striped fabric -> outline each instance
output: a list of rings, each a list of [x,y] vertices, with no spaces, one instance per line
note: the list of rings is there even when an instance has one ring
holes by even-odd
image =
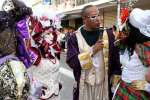
[[[150,41],[146,42],[145,43],[136,45],[136,51],[139,57],[142,62],[146,67],[150,67]]]
[[[126,83],[123,81],[122,80],[118,89],[114,98],[114,100],[150,100],[150,93],[144,91],[134,90],[130,85],[130,83]]]

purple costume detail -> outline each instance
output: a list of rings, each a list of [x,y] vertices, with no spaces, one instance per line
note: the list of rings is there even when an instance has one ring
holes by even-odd
[[[5,62],[10,59],[18,60],[18,58],[13,55],[6,55],[8,56],[0,57],[0,65],[1,65]]]
[[[17,55],[22,62],[23,60],[23,62],[26,67],[26,68],[30,67],[31,63],[32,64],[30,59],[29,52],[28,52],[26,47],[25,46],[25,39],[29,39],[28,40],[30,39],[29,36],[27,24],[26,20],[27,21],[25,17],[24,19],[20,20],[17,24],[17,30],[19,33],[17,36],[17,44],[18,42],[17,51]]]
[[[67,52],[67,56],[66,61],[70,68],[71,67],[73,70],[73,72],[75,80],[77,82],[77,86],[78,87],[74,88],[73,93],[73,100],[79,100],[79,85],[81,72],[81,68],[80,63],[78,59],[78,55],[79,53],[77,41],[75,34],[71,34],[73,35],[67,36],[67,47],[68,51]]]
[[[28,29],[27,25],[28,27],[27,23],[27,19],[25,18],[21,20],[17,23],[17,29],[20,33],[21,37],[24,39],[29,39],[30,38],[28,30]]]

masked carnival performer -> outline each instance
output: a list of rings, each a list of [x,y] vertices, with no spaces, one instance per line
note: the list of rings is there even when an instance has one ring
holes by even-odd
[[[57,29],[52,25],[53,23],[47,16],[43,16],[38,18],[36,17],[32,17],[31,15],[30,19],[33,32],[31,33],[32,39],[32,40],[34,43],[34,45],[31,44],[32,48],[31,52],[32,51],[37,52],[38,55],[36,59],[35,58],[34,66],[28,69],[28,72],[32,74],[35,79],[44,85],[42,89],[42,96],[39,98],[46,100],[59,100],[59,93],[61,85],[60,86],[59,73],[59,68],[60,50],[61,52],[60,47],[57,40]],[[34,46],[34,50],[33,48]]]
[[[24,32],[26,35],[26,32],[27,28],[28,27],[21,24],[26,23],[26,19],[29,17],[27,16],[32,14],[32,10],[28,7],[22,2],[17,0],[3,0],[1,1],[0,16],[0,99],[3,100],[27,100],[29,95],[30,85],[29,77],[28,76],[25,70],[26,70],[26,68],[19,56],[21,53],[19,52],[22,52],[20,48],[19,50],[20,46],[21,48],[23,47],[25,51],[26,52],[24,43],[20,44],[19,39],[20,36],[23,36],[23,33],[20,32]],[[21,56],[24,57],[25,59],[28,57]]]
[[[143,10],[138,8],[134,8],[129,15],[129,16],[125,21],[123,24],[124,26],[122,29],[122,34],[118,37],[121,39],[119,44],[121,45],[122,49],[121,48],[120,62],[122,63],[123,69],[121,79],[121,81],[118,86],[115,94],[113,100],[150,100],[150,85],[146,80],[147,71],[150,69],[149,66],[150,68],[150,10]]]
[[[113,29],[104,29],[99,28],[100,24],[100,15],[99,11],[97,7],[92,5],[88,5],[83,8],[82,12],[83,26],[82,26],[75,32],[71,35],[69,37],[67,43],[67,62],[68,64],[73,70],[74,75],[76,83],[76,87],[74,87],[73,94],[73,100],[111,100],[111,93],[109,97],[108,92],[108,91],[112,88],[107,85],[110,84],[110,78],[114,75],[120,75],[121,71],[119,61],[117,61],[117,60],[119,56],[119,52],[117,52],[117,50],[114,46],[114,36],[112,30]]]

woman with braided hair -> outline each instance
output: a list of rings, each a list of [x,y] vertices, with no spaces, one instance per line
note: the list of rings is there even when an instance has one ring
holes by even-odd
[[[147,77],[146,77],[148,73],[147,72],[150,68],[150,10],[143,10],[138,8],[134,8],[129,15],[128,19],[126,21],[125,26],[126,27],[122,28],[122,36],[120,36],[120,43],[122,48],[121,50],[120,61],[123,67],[121,78],[121,82],[119,84],[115,94],[113,100],[150,100],[150,84],[146,81]]]

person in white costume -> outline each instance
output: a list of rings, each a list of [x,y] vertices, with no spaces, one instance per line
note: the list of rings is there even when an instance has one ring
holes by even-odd
[[[52,25],[52,20],[51,20],[46,16],[41,16],[38,20],[33,17],[31,17],[31,26],[32,24],[34,34],[31,33],[32,38],[34,43],[35,43],[34,46],[38,51],[38,56],[35,62],[37,62],[37,63],[29,68],[28,71],[35,79],[43,85],[42,91],[42,95],[39,97],[37,97],[37,99],[52,100],[59,100],[60,83],[59,76],[59,66],[60,52],[60,48],[57,39],[57,29],[53,26]],[[32,42],[31,45],[32,47]]]

